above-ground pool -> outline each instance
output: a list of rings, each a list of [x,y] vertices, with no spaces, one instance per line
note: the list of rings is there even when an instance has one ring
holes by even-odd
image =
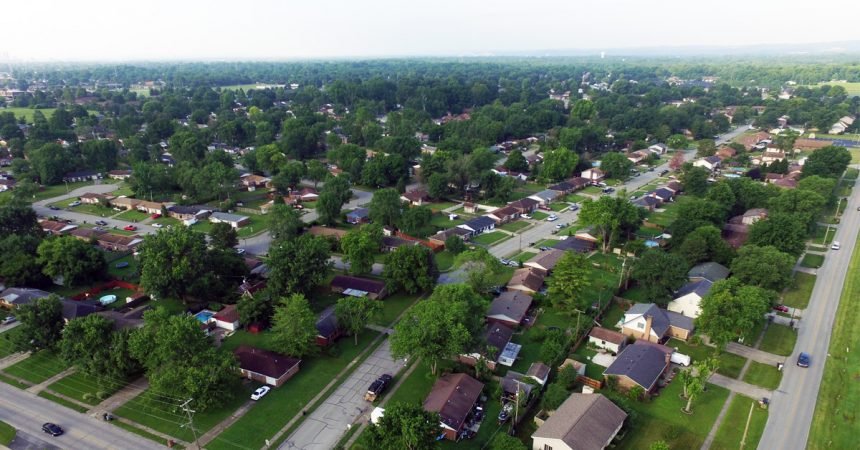
[[[208,310],[201,310],[201,311],[195,314],[194,317],[199,321],[204,324],[208,323],[211,318],[211,317],[215,315],[215,312]]]
[[[117,299],[116,295],[105,295],[100,298],[99,301],[102,305],[107,305],[115,302]]]
[[[653,240],[646,240],[644,243],[645,246],[649,248],[659,247],[659,243],[657,241]]]

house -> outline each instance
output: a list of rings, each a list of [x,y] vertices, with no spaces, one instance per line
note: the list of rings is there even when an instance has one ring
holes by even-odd
[[[535,211],[540,204],[540,202],[530,197],[527,197],[522,199],[512,202],[507,205],[516,209],[520,215],[525,214],[529,214]]]
[[[253,174],[247,174],[242,176],[240,181],[243,186],[247,188],[248,191],[254,191],[258,188],[263,188],[267,186],[272,182],[270,178],[257,175]]]
[[[531,268],[522,268],[516,270],[507,285],[507,290],[517,290],[532,294],[541,290],[543,286],[545,275],[539,271]]]
[[[574,177],[567,180],[567,182],[574,186],[574,191],[578,190],[583,189],[588,186],[591,182],[587,179],[580,176],[581,177]]]
[[[125,180],[129,179],[132,175],[132,170],[127,169],[125,170],[112,170],[108,172],[108,177],[112,179]]]
[[[647,148],[647,150],[653,154],[658,155],[658,156],[666,154],[666,153],[668,149],[667,145],[662,143],[658,143],[652,145]]]
[[[370,222],[369,209],[365,208],[357,208],[346,214],[346,219],[347,223],[354,224],[359,224],[366,223]]]
[[[127,252],[132,250],[144,241],[140,236],[129,236],[121,235],[105,232],[94,236],[95,239],[98,246],[105,250],[116,252]]]
[[[484,339],[488,347],[493,349],[492,354],[487,355],[489,360],[509,367],[513,365],[516,355],[511,358],[505,354],[509,349],[514,331],[512,328],[500,323],[489,323],[486,332]],[[516,343],[512,345],[519,347]]]
[[[774,185],[782,188],[789,189],[793,189],[797,188],[798,184],[798,180],[791,178],[784,178],[773,181]]]
[[[693,162],[693,166],[698,167],[702,167],[707,169],[713,171],[719,168],[721,164],[721,159],[716,155],[698,159]]]
[[[112,200],[111,204],[113,207],[122,209],[129,210],[135,209],[137,205],[142,201],[140,200],[121,196]]]
[[[98,230],[91,228],[79,228],[71,231],[69,235],[81,240],[89,242],[89,241],[93,241],[99,236],[106,233],[105,231]]]
[[[593,184],[598,183],[603,181],[605,177],[605,173],[600,169],[595,167],[595,168],[588,169],[582,172],[580,176],[588,180]]]
[[[213,223],[225,223],[229,224],[232,228],[237,229],[244,226],[250,224],[250,217],[246,216],[239,215],[220,212],[214,212],[209,215],[209,221]]]
[[[562,196],[559,192],[551,189],[545,189],[528,197],[537,201],[542,205],[547,205],[558,199]]]
[[[318,200],[319,195],[316,189],[309,187],[305,187],[295,190],[291,190],[288,197],[289,201],[286,203],[307,202],[312,202]]]
[[[671,349],[667,352],[655,346],[638,341],[632,345],[626,346],[611,365],[604,372],[604,377],[616,376],[618,387],[624,390],[628,390],[639,385],[646,393],[651,393],[657,387],[657,382],[670,366]]]
[[[29,304],[38,299],[46,297],[52,294],[42,290],[27,288],[16,288],[8,288],[0,292],[0,305],[1,305],[7,308],[14,308],[25,304]]]
[[[737,155],[737,150],[731,147],[725,146],[727,147],[722,147],[716,152],[716,156],[718,156],[722,160],[733,158]]]
[[[648,193],[647,196],[649,196],[658,199],[662,203],[666,203],[672,201],[674,196],[674,192],[666,188],[661,187]]]
[[[202,206],[173,205],[168,211],[168,216],[181,221],[196,220],[205,220],[213,211]]]
[[[523,263],[524,267],[529,267],[542,272],[545,274],[549,275],[555,266],[565,253],[563,250],[553,249],[542,251]]]
[[[441,420],[442,433],[446,439],[453,441],[457,440],[483,391],[484,384],[466,374],[460,373],[443,375],[435,383],[430,393],[422,404],[425,411],[438,413]]]
[[[536,387],[530,380],[526,380],[527,377],[523,374],[516,372],[512,370],[508,370],[506,374],[500,381],[503,400],[512,401],[516,401],[520,399],[525,402],[532,398],[533,393]]]
[[[139,201],[135,206],[136,210],[149,214],[161,214],[168,209],[173,206],[173,203],[166,203],[147,201]]]
[[[721,233],[723,240],[727,242],[731,247],[736,249],[741,247],[747,240],[749,233],[749,227],[741,223],[731,223],[731,219],[730,222],[724,225]]]
[[[536,382],[541,386],[545,386],[549,376],[551,369],[549,366],[541,362],[535,362],[531,363],[525,375],[532,379]]]
[[[578,230],[574,235],[574,238],[577,239],[586,241],[596,243],[600,240],[595,234],[594,227],[592,226],[588,226]]]
[[[533,302],[533,297],[521,291],[506,291],[501,294],[492,301],[485,317],[488,322],[493,323],[501,323],[513,327],[519,326],[524,320]]]
[[[382,252],[391,252],[402,246],[411,246],[420,245],[418,241],[414,241],[405,239],[395,236],[382,236]]]
[[[646,160],[649,156],[649,152],[645,151],[635,151],[627,154],[627,159],[634,164],[638,164]]]
[[[332,305],[322,311],[318,317],[315,326],[317,331],[316,342],[317,346],[325,347],[332,344],[343,334],[343,330],[339,325],[335,312],[335,307]]]
[[[466,240],[471,236],[471,232],[466,229],[458,227],[454,227],[441,231],[434,235],[429,237],[428,240],[432,243],[439,245],[444,245],[447,239],[452,236],[456,236],[464,240]]]
[[[849,128],[854,124],[855,118],[852,116],[844,116],[832,125],[830,131],[829,129],[829,134],[841,134],[845,132]]]
[[[517,209],[512,206],[508,205],[497,209],[490,213],[485,216],[488,217],[495,221],[498,225],[504,224],[510,222],[519,218],[520,214]]]
[[[50,220],[43,220],[39,222],[41,227],[44,232],[56,235],[62,235],[73,231],[78,228],[76,225],[69,224],[62,222]]]
[[[698,317],[701,312],[700,304],[702,299],[711,289],[713,282],[706,279],[701,279],[697,281],[692,281],[684,285],[676,292],[675,297],[667,306],[667,310],[692,318]]]
[[[428,202],[430,199],[429,195],[426,189],[420,188],[403,193],[400,197],[402,201],[407,202],[413,206],[421,206]]]
[[[97,205],[99,204],[108,203],[116,197],[109,195],[105,194],[93,193],[85,193],[79,197],[81,203],[86,204],[93,204]]]
[[[600,327],[593,327],[589,333],[589,344],[592,344],[599,348],[607,350],[615,354],[619,353],[624,347],[627,341],[627,336],[619,332]]]
[[[611,401],[601,394],[592,394],[572,393],[562,404],[532,435],[532,450],[601,450],[607,448],[621,429],[627,416],[625,412]]]
[[[690,282],[695,282],[703,280],[709,281],[713,283],[727,278],[730,272],[730,270],[721,264],[713,262],[704,262],[706,263],[701,263],[695,266],[688,271],[688,278]]]
[[[663,202],[662,203],[661,199],[655,196],[646,195],[637,199],[632,202],[635,206],[645,209],[649,211],[653,211],[661,206]]]
[[[234,354],[239,362],[241,376],[251,380],[277,387],[282,385],[299,371],[301,360],[278,353],[249,346],[241,345],[234,350]]]
[[[235,331],[240,328],[240,324],[239,313],[236,305],[232,304],[230,305],[226,305],[212,316],[212,319],[216,327],[226,330]]]
[[[652,303],[637,303],[626,311],[622,319],[621,331],[624,335],[652,342],[660,342],[671,337],[687,340],[693,329],[693,320],[678,313],[662,309]]]
[[[683,186],[680,182],[676,181],[673,180],[662,187],[669,190],[676,196],[679,195],[683,190]]]
[[[576,186],[568,181],[563,181],[550,186],[546,189],[554,191],[560,194],[560,195],[564,195],[569,194],[576,190]]]
[[[579,238],[575,236],[573,239],[560,240],[551,247],[554,249],[565,251],[573,251],[581,253],[589,253],[595,249],[596,245],[594,241]]]
[[[761,164],[770,164],[775,162],[782,161],[786,159],[786,153],[780,150],[768,148],[768,151],[765,151],[760,158]]]
[[[97,180],[102,178],[102,174],[100,172],[92,170],[83,170],[79,171],[75,171],[67,173],[63,177],[63,182],[75,182],[92,181]]]
[[[468,221],[462,224],[458,225],[459,228],[462,228],[470,232],[472,236],[480,234],[484,232],[492,230],[495,228],[496,222],[489,217],[485,216],[479,216]]]
[[[767,218],[768,214],[768,210],[764,208],[754,208],[746,211],[742,216],[741,223],[745,225],[751,225],[763,219]]]
[[[74,300],[63,298],[61,298],[62,312],[63,319],[66,324],[73,319],[81,318],[100,311],[104,309],[97,300]]]
[[[372,299],[382,299],[387,296],[388,292],[384,282],[376,280],[344,275],[336,275],[330,284],[332,292],[339,293],[349,296],[358,297],[362,297],[366,296]]]

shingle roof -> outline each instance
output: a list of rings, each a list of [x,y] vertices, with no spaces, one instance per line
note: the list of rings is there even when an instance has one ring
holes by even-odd
[[[514,286],[521,285],[533,291],[538,291],[543,287],[544,281],[544,275],[530,268],[522,268],[516,270],[507,285],[510,286]]]
[[[548,378],[551,368],[547,365],[541,362],[533,362],[529,367],[526,373],[526,376],[534,378],[536,381],[545,382]]]
[[[626,341],[627,337],[623,334],[615,331],[600,327],[593,327],[589,333],[589,336],[604,341],[616,344],[622,344]]]
[[[484,384],[466,374],[458,373],[442,376],[437,380],[428,396],[423,403],[423,407],[426,411],[439,413],[442,422],[447,426],[455,430],[459,430],[482,392]]]
[[[628,415],[610,400],[600,394],[588,394],[574,393],[533,433],[532,438],[560,439],[572,450],[602,450],[613,437]]]
[[[213,219],[224,222],[239,222],[250,219],[249,217],[240,215],[220,212],[215,212],[210,215],[210,219]]]
[[[540,202],[532,198],[527,197],[510,203],[509,205],[521,209],[531,209],[536,207]]]
[[[550,249],[539,253],[525,262],[524,265],[538,268],[550,271],[554,268],[557,263],[564,255],[565,251],[557,249]]]
[[[694,321],[692,318],[688,317],[676,312],[666,310],[665,313],[668,319],[671,326],[682,329],[692,331],[694,328]]]
[[[338,322],[335,313],[335,306],[330,306],[321,312],[316,323],[316,327],[319,336],[327,337],[337,332],[338,328]]]
[[[237,322],[239,319],[239,315],[237,307],[235,304],[227,305],[221,310],[216,313],[213,317],[216,320],[231,323]]]
[[[238,347],[234,350],[234,354],[237,358],[242,369],[261,374],[273,378],[279,378],[295,366],[300,364],[301,360],[285,355],[270,351],[242,345]]]
[[[624,348],[610,366],[604,371],[604,375],[626,376],[641,386],[646,390],[650,390],[659,378],[668,363],[667,363],[665,354],[659,350],[651,346],[645,345],[631,345]]]
[[[586,253],[589,252],[595,248],[595,244],[593,242],[582,239],[572,238],[564,240],[560,240],[555,244],[551,247],[559,250],[571,250],[582,253]]]
[[[493,354],[494,360],[501,353],[510,341],[513,335],[513,329],[504,325],[496,323],[492,323],[488,325],[486,333],[484,337],[488,345],[496,349],[494,356]]]
[[[728,268],[716,262],[706,262],[697,265],[690,269],[688,273],[688,278],[702,278],[714,282],[725,279],[727,278],[730,272]]]
[[[82,300],[78,301],[66,299],[61,299],[62,307],[62,315],[64,319],[69,320],[87,316],[103,309],[98,302]]]
[[[49,296],[50,293],[38,289],[26,288],[8,288],[0,293],[0,297],[7,303],[15,305],[19,305],[32,303],[35,300]]]
[[[720,158],[717,156],[709,156],[705,158],[704,159],[704,160],[712,164],[718,163],[721,162]]]
[[[518,323],[522,321],[534,299],[529,295],[519,291],[505,291],[493,300],[487,312],[487,317],[496,316],[504,316],[509,318]]]
[[[660,308],[655,303],[635,303],[624,315],[633,315],[652,316],[652,323],[651,327],[658,336],[663,336],[669,328],[670,323],[665,311]]]
[[[548,187],[548,190],[551,190],[561,192],[566,192],[575,189],[575,187],[573,184],[566,181],[563,181]]]
[[[464,226],[468,227],[476,231],[484,229],[495,225],[495,221],[488,217],[484,216],[480,216],[472,219],[462,224],[461,227]]]
[[[694,293],[700,297],[704,297],[710,290],[713,282],[706,279],[695,282],[690,282],[681,287],[675,294],[675,298],[679,298],[689,294]]]
[[[500,219],[504,219],[505,217],[512,216],[518,214],[518,209],[509,205],[504,207],[499,208],[491,212],[490,214]]]
[[[365,208],[357,208],[352,211],[348,213],[347,214],[348,217],[363,218],[365,218],[369,216],[369,209]]]
[[[557,191],[549,189],[544,190],[534,194],[530,197],[538,197],[546,201],[550,201],[556,198],[560,195]]]
[[[382,292],[385,288],[385,283],[381,281],[357,277],[342,275],[336,275],[331,283],[331,287],[336,287],[344,289],[353,289],[378,294]]]

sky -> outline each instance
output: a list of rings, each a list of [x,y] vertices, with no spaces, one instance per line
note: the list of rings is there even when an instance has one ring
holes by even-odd
[[[782,43],[809,43],[859,40],[860,0],[831,0],[817,4],[799,0],[454,0],[151,0],[143,1],[109,0],[37,0],[3,2],[0,30],[0,60],[35,61],[196,60],[224,59],[243,60],[270,59],[358,58],[402,56],[484,56],[566,49],[612,50],[622,48],[676,46],[739,46]]]

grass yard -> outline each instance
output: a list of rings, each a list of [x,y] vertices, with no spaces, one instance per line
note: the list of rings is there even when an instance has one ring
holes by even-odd
[[[579,194],[570,194],[566,196],[565,201],[575,203],[580,203],[590,198]]]
[[[587,260],[593,264],[589,268],[591,272],[590,279],[591,285],[586,288],[583,295],[595,302],[600,301],[602,305],[611,300],[618,285],[619,277],[622,260],[613,255],[596,253]]]
[[[860,354],[856,350],[857,337],[860,333],[860,321],[857,322],[855,313],[860,306],[860,247],[860,241],[858,241],[849,266],[835,320],[833,325],[828,357],[820,356],[817,363],[826,362],[807,445],[809,449],[837,448],[852,448],[856,447],[857,411],[860,411],[860,383],[857,383],[857,375],[860,371]]]
[[[137,427],[117,420],[112,421],[108,423],[110,423],[132,433],[151,440],[156,442],[161,445],[165,445],[164,439],[161,437],[148,432]],[[173,447],[175,449],[183,449],[184,447],[176,443]]]
[[[850,148],[848,149],[851,155],[851,164],[856,164],[860,163],[860,149]]]
[[[19,378],[34,384],[40,383],[60,373],[69,366],[57,354],[46,350],[42,350],[15,364],[2,370],[8,374]]]
[[[435,253],[435,257],[437,268],[441,271],[447,271],[453,267],[456,255],[447,250],[441,252]]]
[[[676,380],[663,389],[658,397],[649,402],[630,402],[631,407],[638,413],[632,429],[616,448],[623,450],[644,449],[649,447],[654,441],[665,440],[671,449],[695,449],[701,446],[717,417],[730,392],[726,389],[709,384],[707,390],[695,398],[692,404],[692,415],[685,414],[680,410],[686,405],[686,401],[680,397],[682,390],[682,384]]]
[[[819,245],[829,245],[832,241],[836,231],[835,227],[829,227],[817,226],[813,234],[812,243]]]
[[[545,220],[548,216],[549,218],[549,214],[541,211],[535,211],[529,215],[535,220]]]
[[[508,258],[507,259],[521,263],[527,261],[537,255],[538,253],[527,251],[522,251]]]
[[[605,311],[603,316],[600,321],[602,327],[610,329],[616,329],[615,325],[624,318],[624,312],[621,308],[617,303],[612,303]]]
[[[444,229],[451,228],[466,222],[466,221],[461,214],[459,218],[454,220],[450,220],[448,216],[444,214],[438,213],[432,215],[430,223],[433,226],[439,229]]]
[[[843,179],[847,181],[854,180],[856,180],[860,174],[860,169],[852,168],[848,168],[844,173]]]
[[[592,357],[597,353],[583,345],[582,345],[575,352],[570,355],[573,359],[586,364],[586,368],[585,375],[590,378],[599,380],[603,380],[603,372],[607,369],[604,367],[596,364],[591,361]]]
[[[789,327],[783,325],[771,324],[768,327],[760,346],[760,350],[782,356],[789,356],[793,351],[797,337],[797,333]]]
[[[156,224],[154,223],[160,224],[166,227],[167,225],[173,226],[177,226],[182,223],[181,221],[172,217],[167,216],[163,216],[159,218],[152,220],[149,224]]]
[[[10,330],[0,333],[0,358],[3,358],[15,352],[12,341],[15,335],[19,334],[21,330],[20,326]]]
[[[499,227],[500,229],[516,233],[521,230],[528,227],[530,224],[529,222],[520,220],[521,221],[515,221],[507,223]]]
[[[824,261],[825,256],[821,255],[808,253],[804,255],[804,256],[801,262],[801,266],[809,268],[818,268],[822,266]]]
[[[122,220],[130,222],[140,222],[150,217],[150,215],[146,213],[140,211],[134,210],[128,210],[121,213],[114,217],[115,219]]]
[[[756,448],[761,437],[768,417],[768,410],[759,407],[757,402],[743,396],[735,396],[711,446],[712,450],[737,450],[741,445],[748,418],[749,424],[744,448],[751,449]],[[750,405],[754,405],[752,409],[752,415],[750,416]]]
[[[535,242],[533,246],[534,247],[538,248],[543,247],[548,247],[552,248],[553,246],[559,242],[559,239],[548,238]]]
[[[816,279],[815,275],[798,272],[795,273],[793,286],[783,292],[782,296],[783,304],[787,306],[802,309],[807,307],[809,302]]]
[[[647,303],[650,301],[647,293],[642,287],[638,286],[628,289],[621,294],[622,297],[633,302],[638,303]]]
[[[46,119],[50,119],[52,115],[56,108],[41,108],[37,109],[26,107],[8,107],[4,108],[0,108],[0,112],[6,113],[7,112],[12,112],[17,118],[24,117],[27,123],[32,123],[34,115],[37,110],[42,112]]]
[[[594,196],[598,196],[602,195],[602,188],[601,188],[597,186],[589,186],[587,187],[581,191],[584,194],[586,194]]]
[[[491,246],[505,240],[510,238],[511,236],[505,233],[498,231],[491,231],[493,232],[484,233],[472,238],[472,241],[477,244],[488,246]]]
[[[86,375],[82,373],[77,372],[73,374],[65,377],[48,386],[50,390],[90,405],[96,405],[103,399],[108,397],[120,387],[120,385],[108,386],[103,389],[98,386],[97,382]]]
[[[67,194],[75,189],[85,186],[94,184],[93,183],[84,181],[85,182],[75,182],[73,183],[45,186],[38,192],[34,194],[33,201],[40,201]],[[11,195],[11,191],[5,192]],[[65,203],[66,205],[72,200],[70,200]]]
[[[666,345],[677,350],[680,353],[690,356],[692,363],[714,356],[715,352],[714,348],[706,346],[703,344],[694,345],[675,339],[671,339]],[[719,363],[717,372],[725,376],[736,379],[739,377],[741,369],[746,361],[743,357],[726,352],[723,352],[716,356]]]
[[[405,293],[406,292],[400,292],[381,300],[383,304],[382,312],[379,318],[373,322],[379,325],[386,326],[391,325],[398,316],[417,300],[418,296]]]
[[[263,215],[249,214],[246,216],[250,218],[250,223],[247,225],[238,229],[237,234],[239,238],[248,237],[262,232],[268,229],[270,217],[269,215]]]
[[[14,439],[16,435],[16,429],[10,425],[4,422],[0,421],[0,445],[7,446],[11,443]]]
[[[566,203],[551,203],[549,206],[550,209],[555,212],[559,212],[569,207],[570,206]]]
[[[750,366],[743,379],[745,382],[759,386],[770,390],[774,390],[778,388],[781,380],[782,374],[775,366],[764,364],[754,361],[752,361]]]
[[[133,281],[138,277],[138,271],[139,261],[132,255],[128,255],[108,263],[108,273],[112,278],[123,279]],[[127,267],[118,268],[117,264],[124,262],[128,263]]]
[[[246,414],[206,446],[210,449],[232,449],[236,447],[230,443],[241,443],[244,447],[254,448],[263,447],[266,439],[271,437],[290,420],[316,395],[362,351],[379,334],[366,332],[360,336],[358,347],[351,339],[342,339],[332,347],[334,356],[323,355],[307,358],[302,363],[301,370],[283,386],[274,389],[267,395],[266,400],[257,404]],[[227,339],[223,345],[234,347],[237,343],[234,339],[235,335]],[[247,398],[242,395],[242,402]],[[255,346],[259,344],[252,341]],[[246,333],[245,336],[253,336]]]
[[[459,202],[438,202],[436,203],[429,203],[425,205],[435,211],[439,211],[450,208],[456,206],[460,204]]]

